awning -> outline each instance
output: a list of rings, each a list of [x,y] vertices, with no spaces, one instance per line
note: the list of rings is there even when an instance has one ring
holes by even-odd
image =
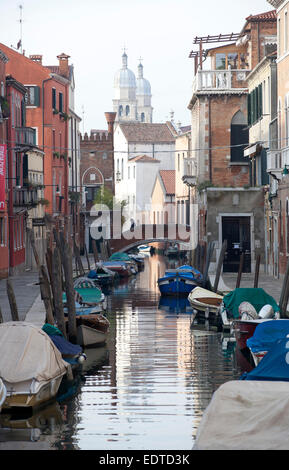
[[[252,157],[258,154],[262,151],[263,147],[261,143],[258,142],[256,143],[246,147],[244,150],[244,157]]]

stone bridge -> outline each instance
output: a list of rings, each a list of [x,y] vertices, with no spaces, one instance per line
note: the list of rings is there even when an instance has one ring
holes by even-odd
[[[110,240],[110,247],[112,252],[125,252],[142,244],[148,244],[154,242],[165,242],[176,243],[184,245],[188,250],[191,249],[190,227],[185,225],[177,224],[142,224],[144,225],[135,226],[133,230],[129,230],[120,234],[112,233],[112,237]]]

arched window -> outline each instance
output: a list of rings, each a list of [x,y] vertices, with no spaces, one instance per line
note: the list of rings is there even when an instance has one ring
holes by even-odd
[[[122,116],[123,111],[123,107],[121,104],[119,107],[119,116]]]
[[[125,112],[127,117],[130,113],[130,109],[129,105],[126,105]]]
[[[247,157],[244,157],[244,148],[248,145],[249,139],[249,130],[247,126],[247,121],[243,113],[239,110],[233,117],[231,123],[231,162],[243,162],[247,161]]]
[[[145,113],[141,113],[141,122],[145,122]]]

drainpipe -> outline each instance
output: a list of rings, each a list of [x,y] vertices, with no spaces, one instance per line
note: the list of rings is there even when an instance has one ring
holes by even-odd
[[[45,79],[42,82],[42,149],[44,153],[42,165],[43,177],[43,184],[45,185],[44,179],[45,171],[45,141],[44,134],[45,136],[44,127],[45,105],[44,90],[45,92],[44,84],[49,81],[52,80],[52,77]],[[52,186],[52,190],[53,192],[53,188]]]
[[[208,100],[208,106],[209,122],[208,126],[209,136],[209,158],[209,179],[212,183],[212,158],[211,143],[212,139],[211,138],[211,98],[209,95]]]

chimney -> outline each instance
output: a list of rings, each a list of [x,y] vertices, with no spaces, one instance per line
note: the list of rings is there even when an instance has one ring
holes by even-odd
[[[71,57],[63,53],[57,56],[57,57],[59,60],[59,74],[62,76],[66,78],[69,78],[69,72],[68,59]]]
[[[30,55],[29,58],[30,59],[37,63],[40,63],[38,64],[42,65],[42,55]]]
[[[105,116],[107,121],[108,127],[108,133],[112,134],[113,136],[114,121],[115,123],[116,113],[114,112],[105,112]]]

